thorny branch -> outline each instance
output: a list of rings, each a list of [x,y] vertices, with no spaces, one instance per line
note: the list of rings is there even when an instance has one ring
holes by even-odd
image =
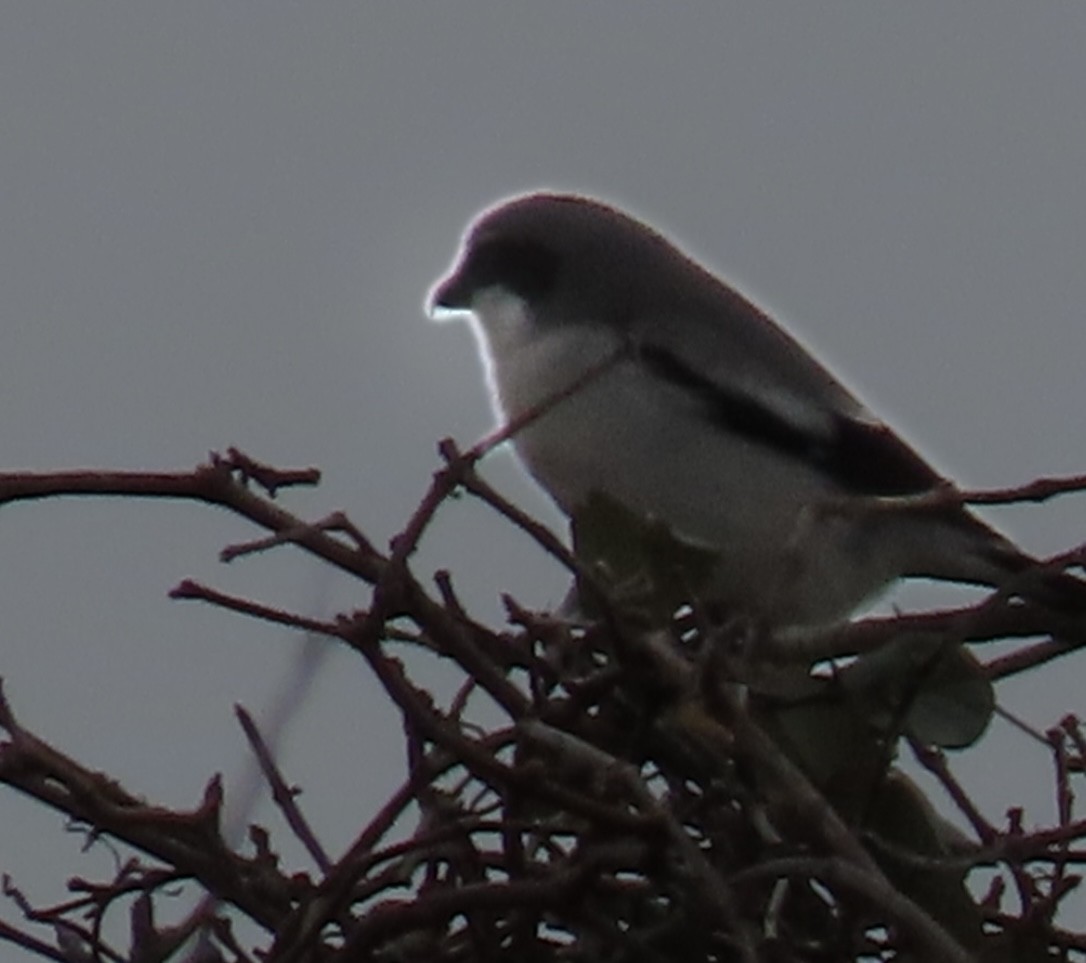
[[[1068,654],[1082,630],[1064,617],[1001,595],[970,608],[862,621],[776,646],[766,637],[753,647],[734,641],[745,633],[709,624],[698,610],[650,627],[616,609],[586,628],[508,601],[509,629],[498,633],[466,612],[443,574],[429,590],[411,571],[410,560],[440,506],[459,488],[484,501],[584,581],[595,576],[558,537],[503,498],[475,472],[478,460],[519,426],[465,451],[443,442],[444,465],[388,553],[380,550],[341,513],[310,524],[271,500],[284,487],[318,483],[314,469],[281,471],[232,450],[187,473],[82,472],[0,474],[0,504],[64,496],[179,498],[220,506],[252,521],[268,535],[223,550],[224,562],[291,544],[368,584],[373,594],[368,608],[323,621],[185,580],[171,595],[338,640],[360,656],[403,716],[409,775],[338,858],[326,854],[279,765],[242,709],[238,716],[289,828],[314,859],[316,877],[284,868],[267,832],[254,827],[248,856],[229,847],[220,831],[221,788],[214,778],[197,808],[186,813],[155,806],[57,750],[22,726],[0,693],[0,781],[135,851],[112,881],[72,881],[78,898],[53,908],[34,908],[10,881],[4,891],[31,927],[46,926],[53,939],[0,921],[0,939],[49,960],[168,959],[197,931],[220,958],[243,961],[553,959],[720,960],[879,959],[911,947],[925,959],[981,960],[997,936],[1068,954],[1086,952],[1086,937],[1054,925],[1060,905],[1080,882],[1071,869],[1086,861],[1086,819],[1075,815],[1075,785],[1086,771],[1086,738],[1070,716],[1048,731],[1058,809],[1057,825],[1028,831],[1013,812],[1004,828],[986,816],[952,775],[944,752],[907,738],[966,819],[977,841],[947,836],[890,764],[895,754],[871,719],[860,718],[858,748],[870,741],[879,764],[824,771],[792,736],[807,702],[831,721],[851,704],[831,677],[805,677],[810,664],[879,650],[907,632],[973,643],[1018,637],[1023,647],[988,662],[985,673],[995,680]],[[414,681],[394,652],[402,644],[435,653],[462,673],[465,683],[446,706]],[[1086,489],[1086,478],[1041,481],[995,493],[943,491],[935,497],[996,504]],[[207,897],[179,926],[156,925],[152,908],[185,881]],[[128,900],[131,952],[114,949],[104,938],[106,915]],[[1005,905],[1005,884],[994,883],[979,903],[968,894],[968,874],[983,866],[1014,887],[1018,908]],[[266,935],[245,948],[230,927],[231,914],[246,916]],[[497,707],[503,721],[482,726],[471,720],[480,698]],[[924,843],[886,813],[924,824]],[[849,798],[878,799],[878,805],[851,806]]]

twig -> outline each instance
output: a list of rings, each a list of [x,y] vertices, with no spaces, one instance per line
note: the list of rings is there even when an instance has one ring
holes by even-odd
[[[840,886],[887,914],[890,922],[902,927],[923,951],[923,959],[945,961],[949,963],[976,963],[975,957],[964,949],[943,926],[879,874],[872,875],[849,861],[838,857],[799,857],[768,860],[734,874],[728,882],[735,888],[755,880],[795,877],[821,880],[824,884]]]
[[[59,963],[72,963],[72,957],[51,944],[42,941],[0,920],[0,939],[27,950],[45,959],[55,960]]]
[[[662,830],[694,885],[689,896],[703,902],[728,922],[730,935],[737,941],[740,958],[748,963],[756,963],[757,953],[750,934],[740,918],[734,892],[668,808],[652,794],[635,768],[628,763],[621,761],[579,738],[530,718],[519,723],[518,729],[528,740],[544,747],[573,763],[596,772],[600,780],[606,782],[620,781],[641,812]]]
[[[549,529],[503,496],[481,478],[469,464],[461,470],[460,482],[464,489],[488,505],[527,534],[548,553],[574,574],[581,575],[588,574],[564,542]],[[464,457],[451,440],[446,440],[441,447],[441,455],[451,464],[459,464]]]
[[[337,511],[321,520],[311,523],[303,523],[292,529],[285,529],[267,537],[224,547],[220,552],[220,560],[228,563],[240,557],[265,551],[281,545],[301,542],[303,536],[313,531],[320,532],[343,532],[349,535],[356,549],[363,553],[373,555],[377,554],[373,545],[342,511]]]
[[[225,457],[212,453],[211,458],[212,462],[238,472],[244,480],[255,480],[273,499],[281,487],[310,486],[319,484],[321,476],[319,469],[312,467],[304,469],[281,469],[256,460],[235,447],[229,447]]]
[[[11,737],[0,753],[0,781],[75,819],[147,853],[195,879],[269,930],[274,930],[290,906],[292,883],[270,867],[239,856],[224,844],[218,827],[222,793],[217,778],[208,783],[203,802],[189,814],[152,806],[125,791],[116,781],[89,770],[61,753],[19,725],[0,690],[0,725]]]
[[[615,350],[599,362],[591,366],[566,386],[546,397],[476,443],[463,454],[472,465],[492,450],[513,437],[531,424],[566,400],[583,390],[630,356],[630,348],[624,345]]]
[[[981,813],[949,769],[944,754],[939,750],[928,747],[908,736],[907,741],[915,757],[922,767],[933,775],[956,806],[969,822],[981,843],[986,847],[995,843],[999,835],[997,830]]]
[[[329,872],[332,865],[331,861],[296,803],[296,792],[286,784],[271,753],[251,716],[244,707],[239,704],[235,707],[235,713],[265,777],[272,791],[272,796],[295,835],[307,850],[322,874]]]
[[[338,624],[326,622],[258,603],[241,597],[221,592],[190,579],[185,579],[169,592],[169,598],[177,600],[197,600],[206,602],[221,608],[273,623],[333,638],[339,637],[340,631]]]

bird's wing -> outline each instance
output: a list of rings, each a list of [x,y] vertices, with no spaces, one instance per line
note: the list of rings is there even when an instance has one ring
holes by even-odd
[[[685,391],[710,421],[812,465],[850,493],[894,496],[928,490],[940,481],[940,477],[916,452],[880,421],[787,334],[738,294],[726,314],[688,311],[681,326],[647,320],[627,326],[633,349],[643,362],[668,381]]]

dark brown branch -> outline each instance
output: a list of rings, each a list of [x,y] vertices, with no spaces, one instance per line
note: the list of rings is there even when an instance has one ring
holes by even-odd
[[[339,632],[337,624],[322,621],[262,604],[240,597],[221,592],[190,579],[185,579],[169,592],[169,598],[177,600],[197,600],[207,602],[227,610],[265,621],[332,638],[338,638]]]
[[[45,959],[55,960],[59,963],[71,963],[71,957],[54,946],[44,942],[0,920],[0,939],[23,948]]]
[[[307,850],[322,873],[326,874],[331,868],[331,861],[296,803],[296,791],[286,784],[270,751],[250,714],[240,705],[235,705],[235,713],[265,777],[272,791],[272,796],[295,835]]]
[[[851,895],[873,906],[891,922],[903,928],[912,942],[923,951],[922,959],[944,961],[951,963],[976,963],[975,957],[964,949],[940,924],[880,875],[873,876],[846,860],[839,858],[800,857],[769,860],[735,874],[729,882],[736,887],[757,880],[796,877],[819,880],[829,886],[846,888]]]
[[[152,807],[25,733],[0,702],[0,721],[12,738],[0,750],[0,780],[172,866],[170,879],[191,879],[276,933],[269,961],[298,963],[328,952],[365,954],[404,935],[435,940],[433,959],[497,958],[500,954],[556,951],[537,929],[542,919],[568,929],[590,954],[594,940],[659,960],[673,959],[689,939],[721,956],[755,961],[768,926],[810,924],[773,904],[757,885],[790,876],[821,881],[837,901],[822,920],[842,942],[868,939],[869,905],[931,958],[961,960],[960,948],[910,900],[893,888],[872,855],[881,841],[832,807],[830,794],[772,739],[744,698],[734,650],[698,608],[679,630],[632,628],[615,612],[587,631],[508,605],[513,630],[502,635],[472,620],[444,573],[436,579],[437,599],[417,581],[408,563],[439,507],[459,488],[486,502],[572,571],[586,577],[561,539],[493,490],[475,471],[479,459],[528,423],[521,419],[462,453],[451,441],[442,444],[443,467],[386,555],[340,514],[310,524],[251,491],[316,482],[314,471],[280,472],[233,450],[188,474],[82,472],[0,475],[0,503],[68,494],[183,498],[226,507],[271,533],[225,550],[229,559],[291,543],[368,583],[374,590],[368,609],[324,622],[186,581],[172,593],[270,622],[339,639],[361,654],[403,717],[411,774],[334,864],[320,847],[255,729],[248,735],[280,807],[325,876],[316,884],[283,874],[267,833],[254,827],[255,858],[244,860],[225,846],[218,827],[220,789],[213,780],[203,805],[187,814]],[[1086,821],[1073,818],[1073,780],[1081,776],[1082,737],[1072,725],[1057,747],[1059,825],[1033,833],[990,826],[960,789],[959,803],[983,830],[984,846],[959,856],[930,857],[894,840],[902,866],[937,861],[946,873],[985,861],[1002,862],[1014,874],[1025,913],[998,922],[1006,934],[1034,925],[1055,940],[1050,918],[1076,881],[1066,871],[1080,856],[1072,844],[1086,837]],[[976,607],[848,625],[789,646],[781,658],[816,661],[876,648],[906,630],[978,642],[1006,636],[1076,638],[1082,628],[997,593]],[[137,894],[132,921],[148,954],[192,932],[226,926],[205,907],[176,928],[155,929],[151,899],[166,877],[134,873],[53,910],[59,920],[102,911],[123,895]],[[420,643],[451,662],[465,679],[446,705],[417,684],[392,654],[398,641]],[[1086,488],[1086,479],[1047,480],[996,493],[941,492],[935,497],[992,504]],[[989,663],[992,678],[1022,670],[1073,647],[1048,640]],[[484,733],[464,720],[477,689],[506,717]],[[394,838],[414,803],[421,814],[416,832]],[[97,933],[87,926],[70,931],[93,944]],[[1073,566],[1081,559],[1071,552],[1052,563]],[[953,794],[957,785],[944,766],[943,785]],[[880,935],[888,954],[897,935]]]
[[[19,726],[6,699],[0,691],[0,728],[8,732],[10,741],[0,748],[0,780],[50,807],[149,854],[228,900],[262,926],[273,930],[289,908],[293,897],[291,883],[270,867],[237,855],[227,846],[219,831],[221,790],[216,779],[209,784],[203,803],[190,813],[180,813],[150,805],[124,790],[117,782],[89,770]]]
[[[982,505],[1001,505],[1028,502],[1039,503],[1060,495],[1086,491],[1086,474],[1062,477],[1042,477],[1021,485],[989,490],[961,490],[956,494],[964,503]]]

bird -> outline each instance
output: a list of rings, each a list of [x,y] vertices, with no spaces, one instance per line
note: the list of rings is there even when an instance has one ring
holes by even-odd
[[[573,517],[599,492],[642,517],[662,522],[679,538],[712,551],[715,562],[703,592],[714,605],[781,627],[820,627],[839,623],[902,578],[922,577],[1008,589],[1061,611],[1086,612],[1086,583],[1065,572],[1051,572],[956,500],[934,498],[920,509],[915,497],[942,492],[949,483],[760,307],[695,260],[656,228],[601,200],[580,194],[538,191],[503,200],[476,217],[465,232],[451,269],[431,290],[427,306],[434,317],[463,312],[471,318],[498,416],[517,427],[510,440],[524,467],[567,516]]]

